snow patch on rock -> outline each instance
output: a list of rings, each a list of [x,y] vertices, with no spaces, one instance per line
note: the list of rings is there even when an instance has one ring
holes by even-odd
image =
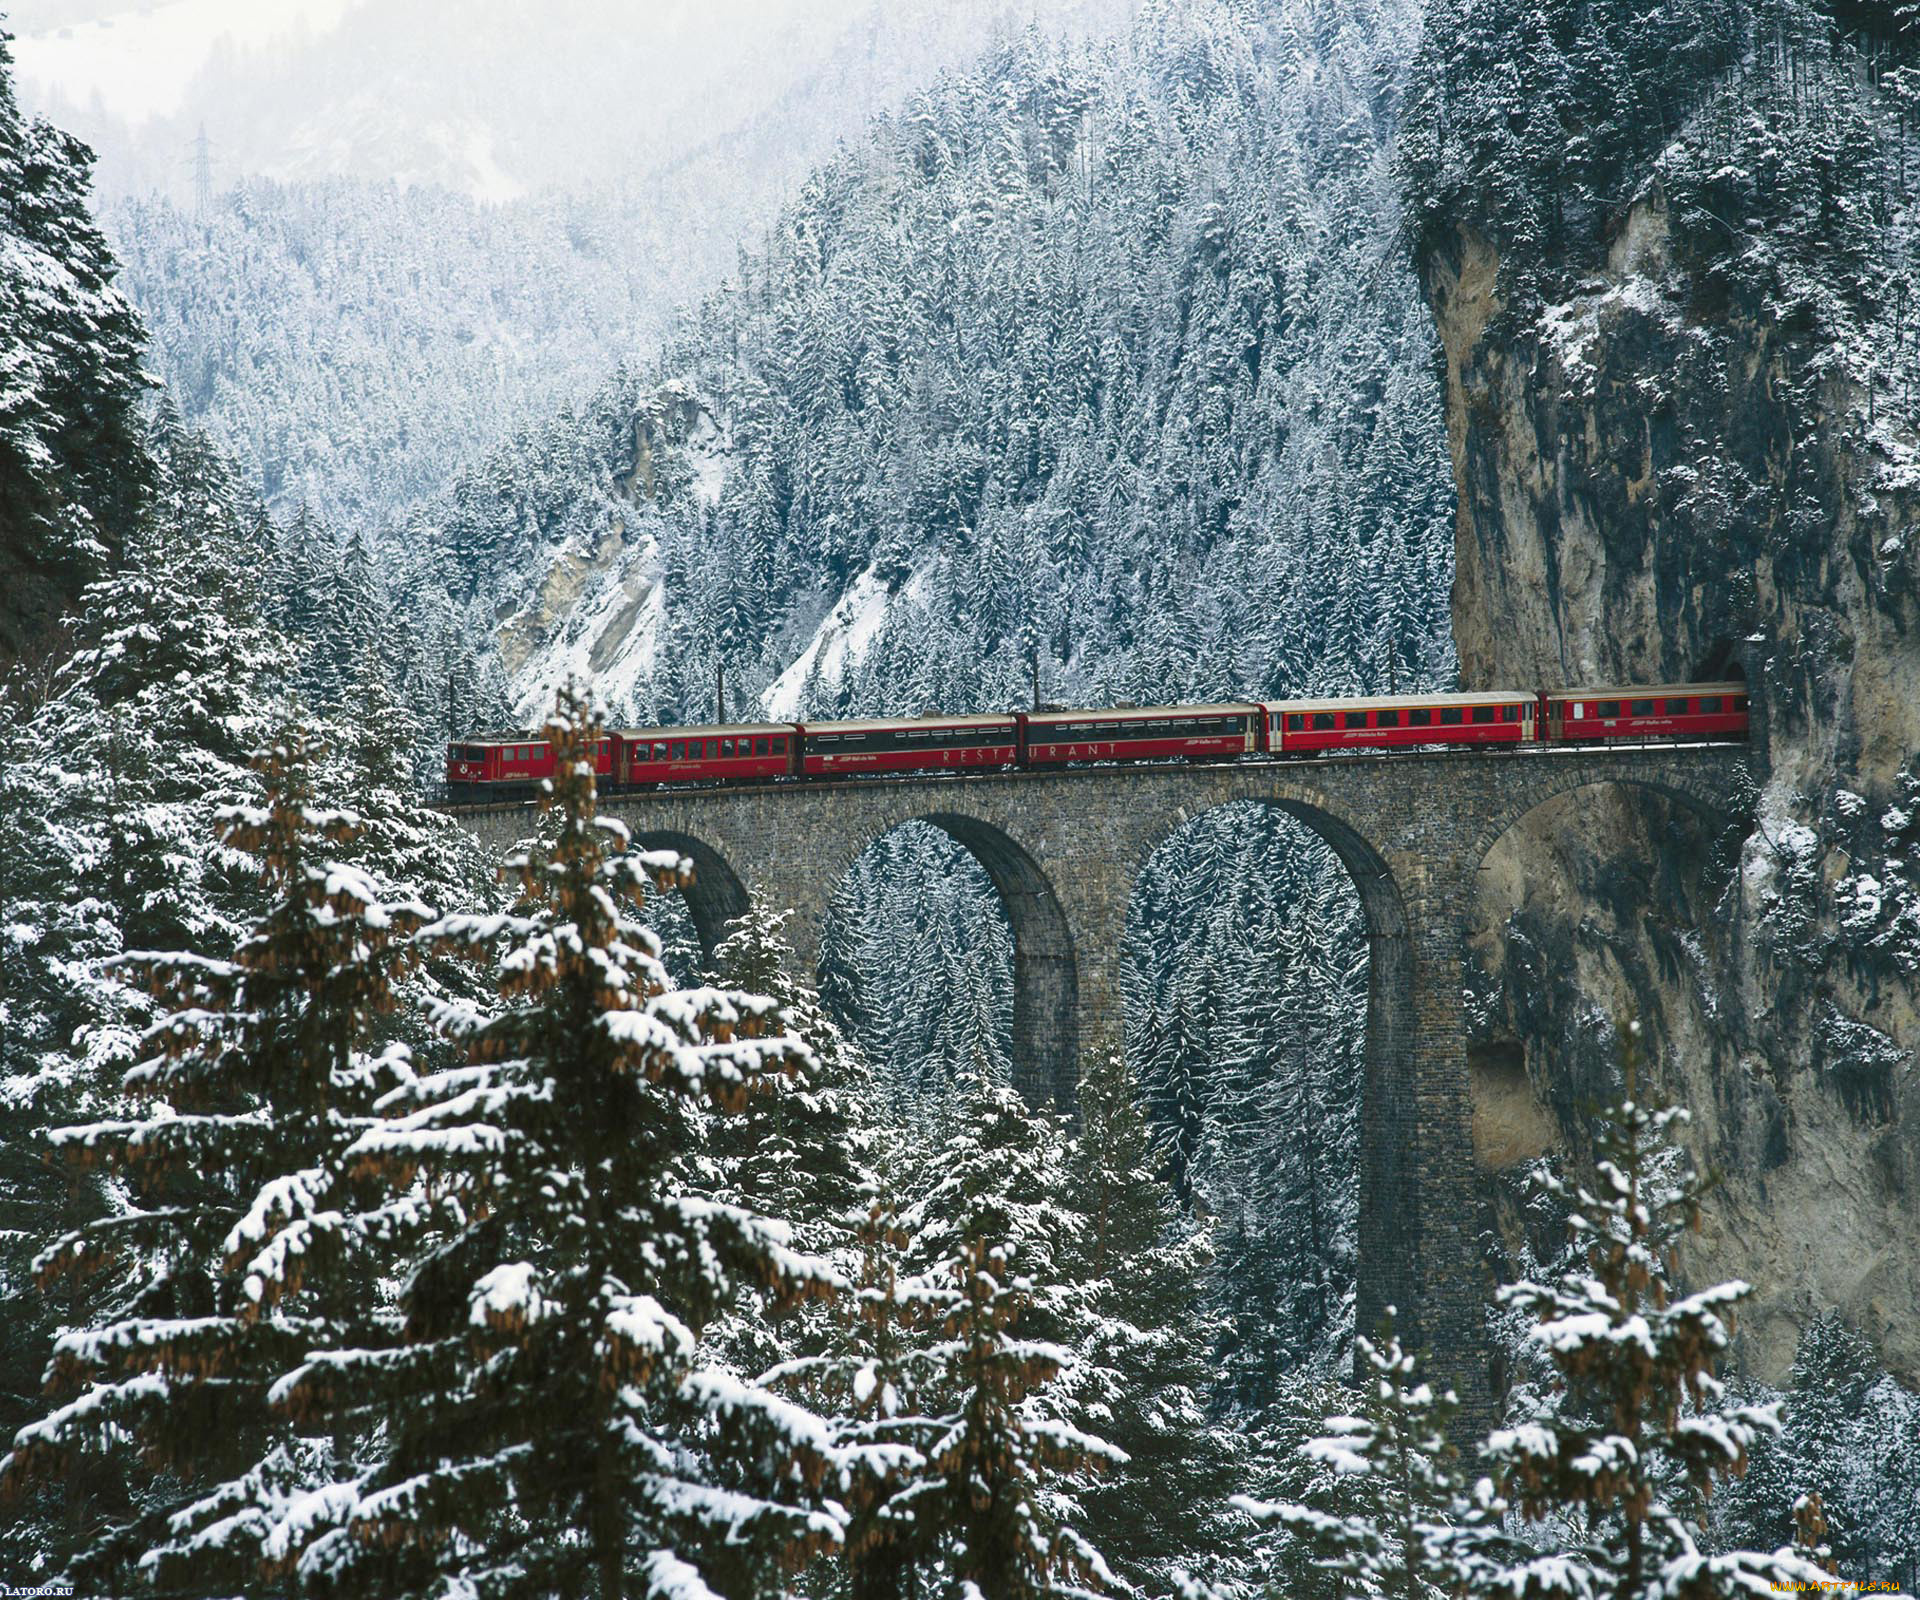
[[[894,607],[924,598],[928,588],[928,567],[922,565],[897,592],[870,566],[861,572],[815,630],[806,647],[761,696],[761,714],[774,721],[796,720],[805,710],[806,691],[810,680],[827,689],[839,685],[869,652]]]

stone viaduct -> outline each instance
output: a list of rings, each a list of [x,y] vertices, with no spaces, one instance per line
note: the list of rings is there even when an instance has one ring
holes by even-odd
[[[638,846],[677,849],[696,865],[688,909],[709,953],[727,920],[745,909],[750,888],[796,913],[788,927],[806,976],[814,976],[828,904],[848,867],[876,838],[913,819],[940,826],[980,862],[1005,902],[1015,942],[1014,1067],[1023,1093],[1070,1108],[1082,1056],[1121,1047],[1120,972],[1123,933],[1133,885],[1154,849],[1194,816],[1234,801],[1274,805],[1313,829],[1347,866],[1365,911],[1370,970],[1361,1142],[1357,1325],[1370,1329],[1388,1304],[1398,1308],[1401,1329],[1457,1387],[1470,1413],[1487,1406],[1481,1258],[1474,1232],[1476,1190],[1462,990],[1465,933],[1480,865],[1500,837],[1541,803],[1594,784],[1632,784],[1656,790],[1720,820],[1741,814],[1754,791],[1743,745],[1353,755],[1311,760],[1149,766],[689,790],[605,797],[602,812],[626,820]],[[526,807],[471,809],[461,819],[486,842],[506,846],[529,831]]]

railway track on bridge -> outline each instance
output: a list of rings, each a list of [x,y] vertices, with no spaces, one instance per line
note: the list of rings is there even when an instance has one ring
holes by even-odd
[[[1012,767],[947,771],[926,771],[829,778],[791,776],[761,781],[666,784],[643,787],[602,786],[602,799],[628,801],[726,795],[749,796],[859,792],[895,786],[936,784],[962,786],[1007,782],[1057,784],[1120,773],[1173,774],[1201,771],[1290,772],[1389,765],[1396,767],[1422,762],[1473,765],[1579,759],[1605,753],[1656,752],[1679,754],[1746,748],[1745,740],[1640,740],[1591,745],[1494,746],[1465,749],[1443,746],[1347,751],[1323,755],[1277,756],[1265,755],[1152,762],[1120,761],[1041,769]],[[436,798],[433,808],[453,817],[511,814],[535,808],[537,796],[452,805]]]

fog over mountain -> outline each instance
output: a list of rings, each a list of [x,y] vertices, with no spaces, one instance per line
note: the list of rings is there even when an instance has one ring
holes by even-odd
[[[138,5],[31,0],[10,12],[23,106],[86,138],[99,153],[94,206],[124,268],[119,282],[154,334],[150,361],[187,421],[206,429],[283,516],[308,511],[373,537],[489,448],[649,353],[674,309],[707,293],[818,164],[913,92],[1019,28],[1098,37],[1126,27],[1136,0],[714,0],[560,0],[531,9],[501,0],[146,0]]]
[[[11,9],[23,101],[96,146],[102,198],[158,190],[184,203],[194,197],[194,142],[204,126],[218,185],[249,175],[292,181],[342,176],[443,186],[484,200],[507,201],[542,190],[637,187],[731,138],[765,126],[778,137],[755,150],[756,174],[788,178],[904,89],[964,60],[990,32],[1035,23],[1063,32],[1125,24],[1131,6],[1057,0],[882,4],[859,0],[545,0],[536,9],[503,0],[146,0],[138,5],[30,0]],[[738,192],[729,187],[726,207],[738,215]]]

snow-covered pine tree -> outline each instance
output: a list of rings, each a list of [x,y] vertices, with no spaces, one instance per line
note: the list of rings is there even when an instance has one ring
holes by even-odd
[[[0,1438],[44,1414],[39,1380],[56,1326],[84,1326],[97,1306],[135,1291],[124,1282],[64,1288],[57,1303],[32,1292],[31,1259],[48,1239],[125,1208],[125,1191],[98,1171],[64,1172],[43,1163],[42,1129],[126,1115],[120,1083],[154,1014],[153,1002],[113,960],[129,949],[233,949],[262,909],[257,864],[215,842],[220,808],[259,794],[248,757],[272,736],[268,697],[274,643],[259,624],[245,529],[234,521],[232,496],[208,482],[219,465],[161,418],[155,430],[160,490],[125,537],[122,562],[81,592],[72,654],[31,695],[12,702],[0,772],[0,805],[10,837],[0,856],[0,896],[7,936],[0,1060],[8,1231],[0,1236],[0,1278],[18,1308],[0,1342]],[[15,1502],[0,1536],[8,1561],[27,1573],[58,1570],[90,1527],[127,1507],[130,1458],[77,1465],[53,1495]]]
[[[336,758],[325,775],[330,787],[358,820],[346,857],[419,897],[451,909],[485,904],[494,882],[490,863],[473,835],[445,812],[427,807],[414,778],[421,750],[430,744],[419,719],[390,676],[373,640],[366,640],[348,664],[349,684],[334,717]]]
[[[902,1225],[896,1199],[878,1178],[849,1221],[859,1255],[851,1290],[836,1303],[835,1337],[824,1351],[790,1360],[767,1374],[767,1381],[799,1392],[834,1420],[841,1489],[849,1518],[839,1565],[843,1582],[829,1591],[857,1600],[907,1600],[923,1591],[922,1574],[938,1560],[939,1522],[920,1516],[916,1502],[928,1489],[926,1449],[938,1425],[930,1415],[943,1367],[933,1333],[955,1294],[949,1283],[907,1268],[908,1233]]]
[[[339,1157],[370,1120],[373,1099],[407,1069],[404,1056],[369,1058],[359,1048],[371,1017],[392,1005],[394,968],[410,954],[406,935],[430,915],[420,904],[389,902],[371,878],[328,857],[353,829],[353,819],[312,805],[313,749],[294,727],[260,759],[265,800],[225,813],[222,844],[257,861],[270,905],[229,960],[184,954],[129,954],[124,963],[145,972],[168,1010],[142,1040],[148,1056],[125,1075],[129,1095],[154,1107],[140,1118],[69,1126],[52,1134],[53,1149],[80,1166],[106,1163],[132,1203],[53,1242],[35,1264],[43,1288],[98,1277],[111,1264],[137,1261],[124,1294],[55,1341],[48,1381],[56,1409],[19,1433],[0,1471],[0,1491],[66,1468],[72,1454],[113,1454],[133,1443],[152,1476],[132,1508],[109,1521],[71,1573],[120,1594],[141,1586],[176,1595],[252,1590],[270,1569],[276,1528],[305,1492],[333,1473],[326,1442],[295,1442],[268,1412],[267,1391],[311,1343],[364,1341],[384,1255],[372,1244],[390,1219],[357,1211]]]
[[[1063,1410],[1072,1420],[1127,1453],[1126,1466],[1097,1474],[1079,1489],[1081,1529],[1127,1582],[1151,1592],[1168,1592],[1175,1567],[1203,1571],[1218,1545],[1227,1492],[1239,1481],[1240,1437],[1206,1413],[1219,1320],[1203,1303],[1202,1290],[1211,1255],[1207,1230],[1182,1215],[1157,1171],[1161,1165],[1124,1060],[1116,1054],[1087,1064],[1078,1088],[1079,1129],[1067,1164],[1067,1201],[1077,1214],[1072,1358],[1061,1383]]]
[[[813,991],[793,974],[793,954],[783,931],[789,913],[774,910],[756,896],[717,946],[711,963],[716,980],[729,989],[766,998],[777,1008],[766,1020],[807,1045],[779,1070],[756,1078],[745,1115],[720,1117],[711,1122],[708,1150],[715,1169],[715,1197],[752,1212],[789,1221],[797,1247],[833,1263],[837,1271],[851,1278],[861,1257],[855,1224],[865,1218],[858,1202],[876,1184],[873,1168],[880,1138],[871,1079],[858,1050],[842,1037]],[[750,1376],[782,1368],[801,1357],[820,1354],[834,1342],[833,1308],[808,1301],[779,1316],[769,1316],[767,1286],[752,1281],[742,1286],[739,1306],[715,1326],[710,1339],[731,1370]]]
[[[1102,1556],[1073,1524],[1072,1480],[1091,1471],[1124,1465],[1124,1452],[1061,1419],[1051,1386],[1072,1359],[1070,1350],[1045,1334],[1062,1332],[1070,1312],[1060,1276],[1078,1229],[1062,1203],[1064,1142],[1053,1118],[1030,1109],[1009,1086],[972,1069],[957,1084],[945,1139],[930,1154],[929,1189],[907,1214],[919,1259],[953,1286],[933,1351],[941,1373],[941,1409],[926,1448],[922,1479],[905,1487],[896,1505],[916,1522],[920,1548],[937,1551],[938,1570],[956,1595],[990,1595],[999,1600],[1084,1592],[1118,1584]]]
[[[633,916],[645,886],[686,872],[677,856],[629,852],[623,824],[598,817],[589,748],[603,731],[583,697],[565,689],[545,730],[558,766],[541,799],[547,837],[509,860],[523,891],[510,915],[445,917],[423,932],[429,943],[495,959],[498,1009],[442,1006],[440,1025],[468,1054],[467,1064],[426,1075],[387,1097],[389,1120],[361,1137],[352,1158],[404,1195],[423,1183],[455,1213],[403,1286],[397,1347],[319,1350],[280,1387],[278,1402],[302,1422],[384,1421],[387,1457],[315,1516],[301,1571],[334,1593],[511,1595],[752,1595],[768,1591],[787,1562],[838,1539],[841,1517],[817,1498],[833,1445],[821,1419],[708,1364],[700,1333],[751,1280],[786,1298],[830,1289],[824,1265],[789,1248],[789,1227],[698,1193],[701,1110],[742,1110],[757,1078],[805,1057],[801,1042],[772,1030],[772,1002],[713,989],[667,992],[657,941]]]
[[[1731,1343],[1730,1317],[1751,1289],[1737,1280],[1679,1294],[1673,1286],[1678,1242],[1697,1221],[1706,1187],[1675,1140],[1686,1113],[1642,1097],[1635,1023],[1621,1037],[1624,1094],[1599,1121],[1593,1189],[1543,1169],[1537,1181],[1545,1195],[1568,1209],[1570,1230],[1585,1249],[1574,1267],[1551,1282],[1520,1281],[1501,1288],[1500,1301],[1536,1319],[1529,1336],[1553,1365],[1557,1385],[1530,1416],[1491,1434],[1485,1451],[1501,1492],[1527,1521],[1556,1521],[1555,1549],[1516,1561],[1497,1577],[1499,1591],[1516,1596],[1577,1595],[1622,1600],[1688,1600],[1765,1594],[1791,1582],[1819,1582],[1824,1574],[1791,1550],[1706,1552],[1698,1535],[1715,1481],[1740,1473],[1756,1443],[1778,1432],[1777,1406],[1731,1404],[1714,1370]]]
[[[1908,1584],[1920,1579],[1920,1399],[1882,1370],[1872,1346],[1832,1311],[1813,1318],[1802,1333],[1782,1407],[1782,1430],[1753,1447],[1747,1472],[1715,1499],[1715,1530],[1722,1542],[1772,1549],[1794,1537],[1796,1504],[1813,1494],[1820,1502],[1825,1541],[1849,1578]]]
[[[728,988],[772,1001],[782,1029],[808,1046],[777,1073],[764,1074],[755,1086],[754,1116],[728,1119],[715,1128],[714,1153],[733,1169],[742,1203],[763,1214],[793,1220],[809,1250],[826,1250],[841,1234],[835,1220],[845,1218],[868,1181],[873,1142],[871,1075],[859,1050],[840,1033],[814,990],[793,975],[793,953],[783,930],[791,913],[772,908],[756,894],[745,913],[730,923],[712,958],[715,980]],[[833,1237],[807,1237],[815,1226]]]
[[[1491,1497],[1489,1485],[1470,1486],[1454,1445],[1447,1438],[1457,1406],[1451,1393],[1438,1393],[1417,1375],[1415,1360],[1391,1329],[1391,1308],[1377,1339],[1355,1339],[1363,1366],[1357,1414],[1327,1416],[1323,1433],[1299,1446],[1301,1456],[1329,1470],[1313,1500],[1275,1503],[1244,1498],[1237,1504],[1261,1521],[1278,1523],[1306,1547],[1337,1593],[1425,1600],[1492,1591],[1504,1546],[1496,1519],[1504,1508]]]
[[[79,140],[20,110],[15,94],[10,34],[0,30],[0,371],[7,375],[0,393],[0,564],[8,573],[7,593],[0,595],[0,666],[10,666],[24,651],[46,647],[66,605],[118,552],[151,481],[153,464],[140,439],[139,413],[145,334],[131,305],[111,284],[118,268],[92,215],[88,195],[93,155]]]

